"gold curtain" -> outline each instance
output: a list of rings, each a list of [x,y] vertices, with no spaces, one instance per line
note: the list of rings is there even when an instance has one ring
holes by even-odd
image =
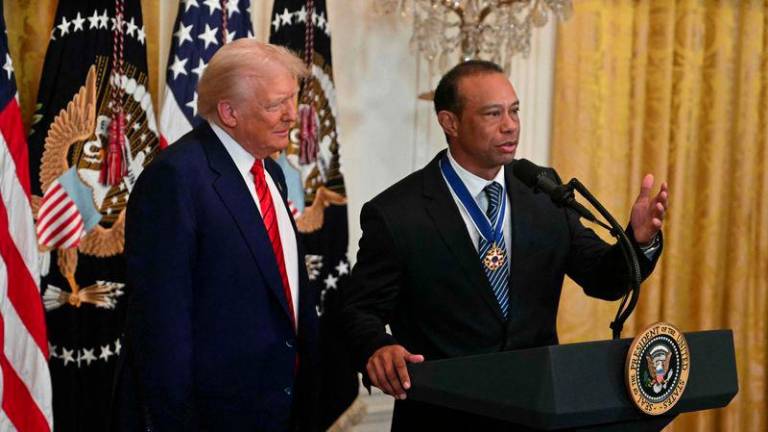
[[[664,226],[665,250],[654,275],[644,283],[639,305],[622,336],[631,337],[647,324],[662,320],[674,323],[684,331],[729,328],[734,332],[740,392],[727,408],[680,416],[670,427],[670,431],[768,431],[768,387],[766,383],[768,328],[768,95],[768,0],[673,0],[642,1],[574,0],[575,15],[559,28],[556,70],[552,162],[564,178],[579,177],[621,221],[627,219],[643,174],[649,172],[670,183],[670,209]],[[618,305],[587,299],[571,281],[564,289],[559,325],[563,342],[610,338],[608,326]]]

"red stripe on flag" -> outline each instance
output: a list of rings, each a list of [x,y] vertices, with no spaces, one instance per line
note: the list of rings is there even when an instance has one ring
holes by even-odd
[[[61,201],[68,198],[68,194],[63,190],[62,186],[58,182],[54,187],[47,192],[43,198],[40,208],[45,210],[37,215],[37,220],[40,221],[45,220],[53,209],[57,207]],[[61,189],[62,193],[58,193]],[[55,196],[55,199],[51,198]]]
[[[164,135],[160,135],[159,138],[159,146],[162,151],[168,147],[168,144],[167,140]]]
[[[56,241],[56,237],[74,221],[75,219],[80,217],[79,213],[75,210],[65,221],[58,218],[54,221],[59,224],[47,235],[43,238],[40,238],[39,241],[42,244],[54,248],[58,248],[64,241],[60,238]],[[64,209],[67,210],[73,208],[75,208],[74,204],[70,204]]]
[[[49,425],[44,415],[37,404],[36,404],[24,382],[20,379],[5,355],[4,351],[0,351],[0,368],[2,369],[3,383],[2,409],[8,418],[18,431],[50,431]],[[4,319],[0,314],[0,340],[4,347]]]
[[[68,219],[67,222],[60,227],[61,232],[52,237],[51,242],[54,243],[54,248],[60,248],[65,244],[73,240],[75,243],[72,247],[78,245],[82,232],[83,223],[82,219],[78,213],[74,213],[72,218]],[[62,231],[67,228],[66,232]]]
[[[66,216],[68,221],[71,221],[73,215],[78,215],[75,203],[70,200],[64,205],[53,215],[42,221],[44,224],[42,228],[38,230],[38,236],[42,236],[51,226],[55,227],[54,232],[58,232],[61,228],[61,226],[64,222],[63,219],[67,213],[74,209],[74,211],[71,216]],[[43,238],[39,238],[39,242],[43,244],[48,244],[54,233],[50,233]]]
[[[19,107],[15,98],[11,99],[0,113],[0,131],[1,131],[14,162],[18,178],[21,184],[24,189],[28,199],[30,195],[30,177],[28,161],[28,150]]]
[[[0,255],[7,266],[8,282],[8,297],[22,322],[27,329],[46,358],[49,356],[44,314],[40,293],[19,251],[10,234],[7,213],[4,202],[0,198]]]
[[[81,217],[78,223],[70,232],[70,233],[65,236],[66,242],[62,242],[62,246],[65,248],[72,248],[78,246],[83,232],[84,223]]]

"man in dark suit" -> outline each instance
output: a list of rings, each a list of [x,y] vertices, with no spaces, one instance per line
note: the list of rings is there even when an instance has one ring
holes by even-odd
[[[518,97],[501,68],[490,62],[472,61],[459,65],[445,75],[436,89],[434,102],[438,120],[448,140],[448,151],[443,151],[425,167],[402,180],[364,205],[361,215],[363,234],[351,282],[344,295],[343,319],[355,362],[371,383],[396,398],[392,430],[506,430],[508,425],[455,411],[405,400],[410,381],[405,364],[409,363],[557,344],[556,317],[563,279],[566,274],[580,284],[588,295],[608,300],[620,299],[627,286],[627,271],[619,246],[610,246],[582,225],[572,210],[556,207],[546,194],[536,194],[511,174],[519,135]],[[651,198],[653,176],[644,177],[640,193],[632,210],[628,232],[638,251],[643,277],[649,276],[660,253],[660,230],[667,203],[667,186],[662,184],[660,192]],[[390,324],[392,335],[385,332],[385,325]]]
[[[130,299],[125,340],[126,350],[117,378],[114,425],[116,430],[189,431],[313,430],[317,333],[316,299],[309,293],[304,258],[297,241],[297,232],[286,201],[286,188],[283,174],[270,155],[285,148],[297,114],[298,79],[307,73],[302,61],[283,48],[241,38],[222,47],[211,60],[198,85],[200,114],[208,120],[180,139],[151,163],[136,184],[127,211],[126,246]]]

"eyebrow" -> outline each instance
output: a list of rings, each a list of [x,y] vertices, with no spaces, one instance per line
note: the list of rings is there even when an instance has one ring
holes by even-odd
[[[497,103],[493,104],[485,105],[481,107],[480,108],[481,111],[488,110],[488,109],[503,108],[505,104]],[[510,103],[510,107],[519,107],[520,104],[519,99],[511,104]]]
[[[269,100],[266,105],[270,105],[279,104],[289,99],[291,99],[297,96],[299,92],[297,91],[292,92],[292,93],[285,96],[279,97],[275,99]]]

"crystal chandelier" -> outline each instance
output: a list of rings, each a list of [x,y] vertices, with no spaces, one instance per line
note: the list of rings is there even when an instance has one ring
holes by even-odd
[[[398,11],[405,16],[411,11],[413,15],[413,32],[410,42],[411,48],[423,54],[432,65],[437,67],[439,72],[443,72],[458,61],[464,61],[472,59],[483,59],[490,60],[502,66],[506,72],[510,71],[512,57],[521,52],[525,57],[529,54],[532,27],[540,27],[546,24],[551,14],[562,20],[569,18],[572,11],[571,0],[374,0],[376,9],[381,13],[393,13]]]

